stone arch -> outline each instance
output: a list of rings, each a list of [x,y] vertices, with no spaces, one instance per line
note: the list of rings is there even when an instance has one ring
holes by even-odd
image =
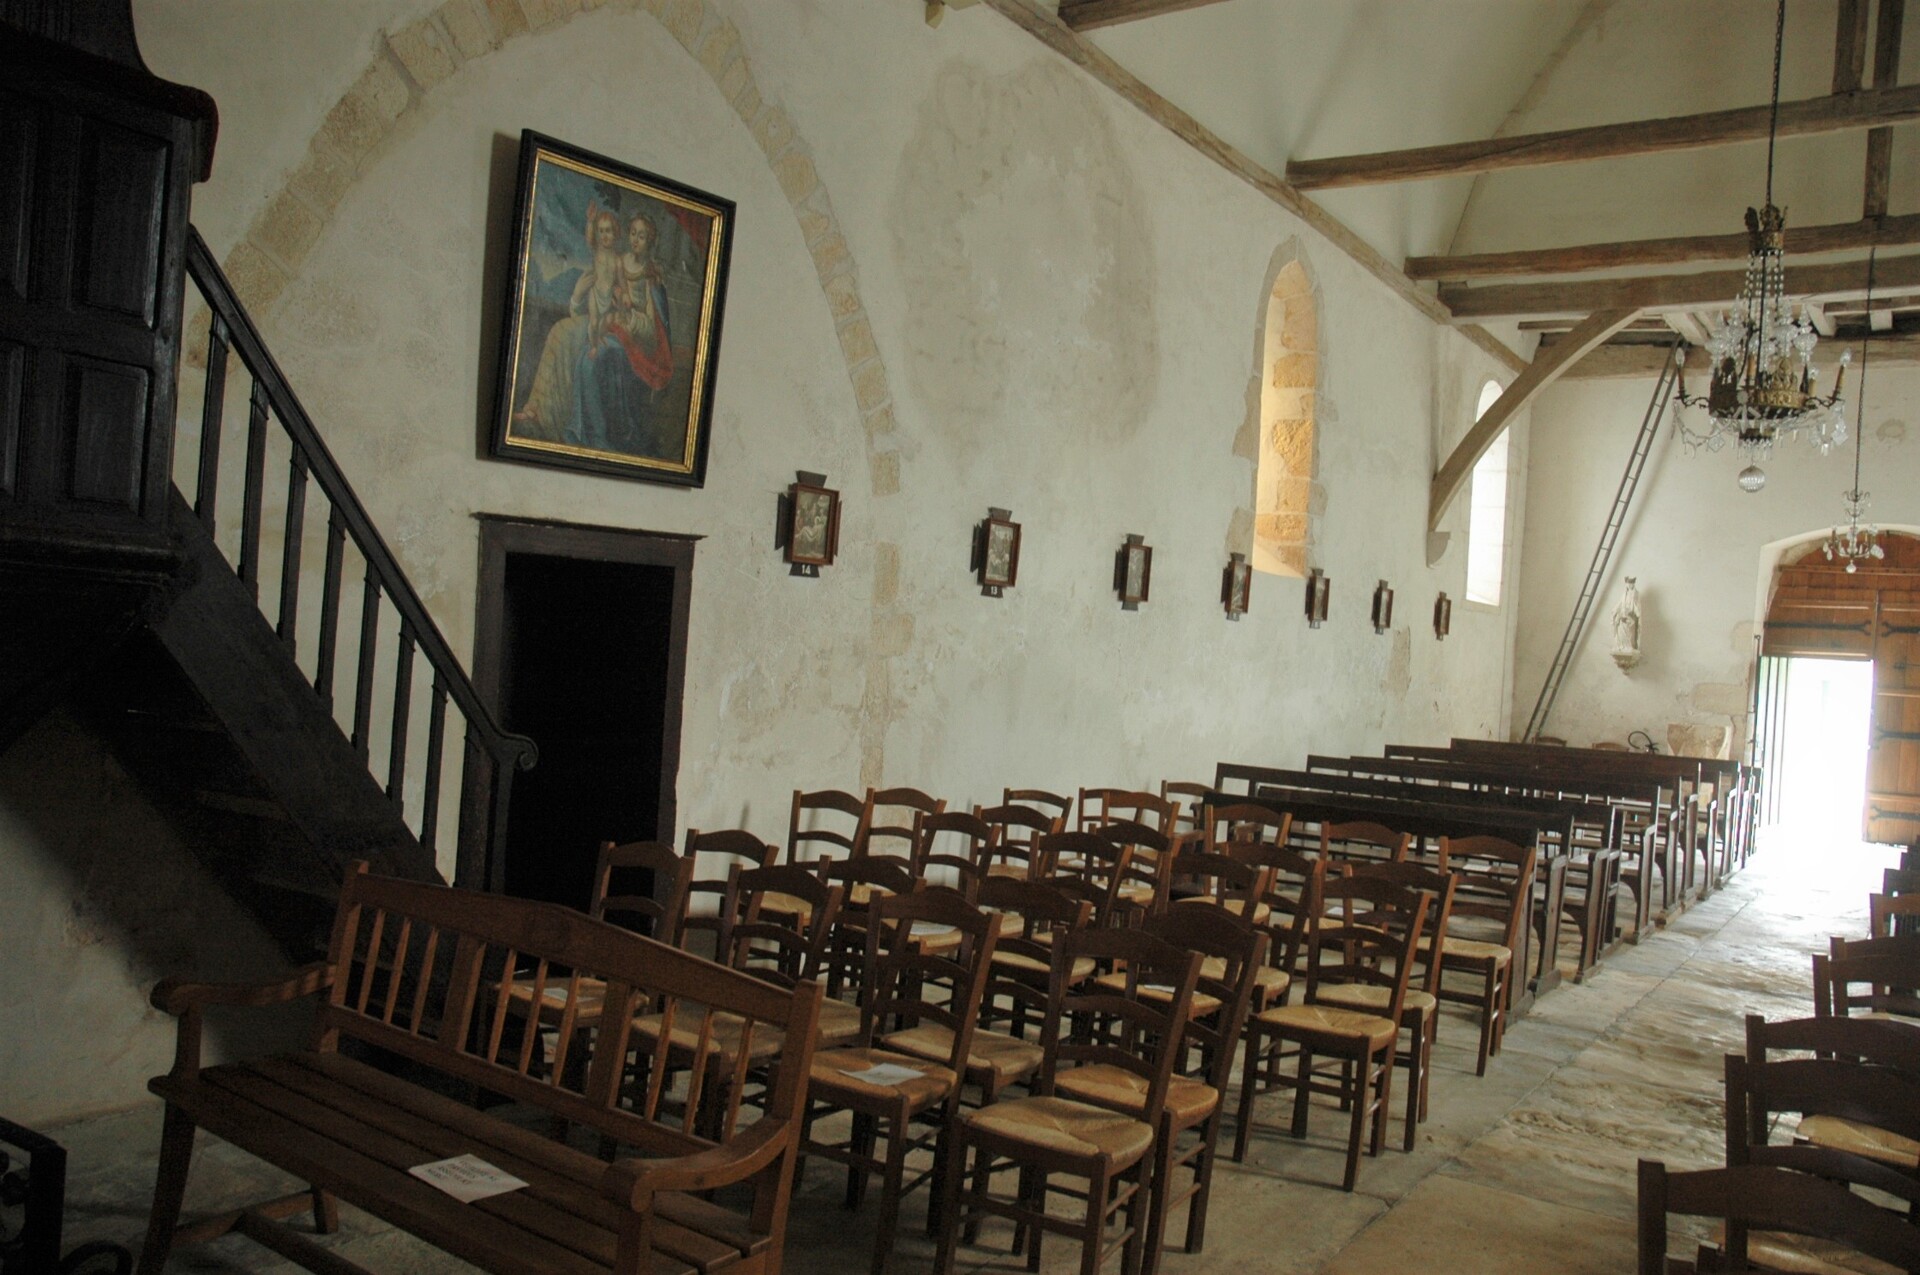
[[[1330,412],[1323,390],[1320,291],[1297,240],[1290,239],[1275,252],[1266,275],[1256,353],[1257,440],[1251,563],[1256,570],[1283,576],[1304,577],[1310,566],[1325,495],[1317,480],[1317,431]]]
[[[409,121],[433,89],[514,39],[551,30],[602,9],[647,11],[699,63],[760,148],[790,205],[827,303],[864,431],[870,494],[876,498],[896,495],[901,487],[893,393],[860,290],[856,266],[808,144],[785,109],[762,96],[737,25],[706,0],[447,0],[429,13],[396,31],[383,32],[366,67],[322,119],[302,161],[269,198],[222,264],[245,306],[257,316],[266,314],[298,272],[350,188],[393,133]],[[862,786],[883,783],[885,732],[899,713],[891,691],[890,664],[914,620],[899,598],[899,545],[876,539],[868,665],[861,719]]]

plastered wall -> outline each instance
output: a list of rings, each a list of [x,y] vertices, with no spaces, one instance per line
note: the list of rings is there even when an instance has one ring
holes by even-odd
[[[1686,455],[1668,416],[1655,443],[1590,626],[1560,692],[1546,732],[1576,743],[1624,739],[1632,730],[1645,730],[1665,749],[1669,723],[1727,728],[1736,749],[1744,739],[1757,620],[1764,614],[1766,584],[1783,542],[1824,535],[1843,514],[1840,494],[1852,484],[1852,445],[1823,459],[1802,443],[1777,448],[1764,490],[1752,495],[1739,491],[1733,477],[1744,464],[1732,451]],[[1515,653],[1514,730],[1523,730],[1566,624],[1654,387],[1651,379],[1562,380],[1534,403],[1522,587],[1525,601]],[[1920,403],[1920,367],[1870,366],[1862,487],[1874,495],[1870,515],[1884,526],[1920,523],[1920,443],[1911,427]],[[1642,663],[1624,672],[1611,660],[1609,618],[1628,575],[1637,577],[1642,613]],[[1849,408],[1850,435],[1858,402]]]
[[[156,73],[208,89],[222,107],[221,149],[194,211],[328,442],[457,651],[471,652],[479,512],[697,535],[679,797],[682,824],[781,834],[792,788],[914,783],[961,803],[997,798],[1002,785],[1148,784],[1207,776],[1220,758],[1272,761],[1504,728],[1512,606],[1485,612],[1457,604],[1446,643],[1430,630],[1434,594],[1464,595],[1464,501],[1447,518],[1456,542],[1434,568],[1426,564],[1426,487],[1443,449],[1465,430],[1493,359],[1425,319],[1313,233],[982,6],[928,30],[917,6],[857,1],[567,4],[562,0],[292,6],[263,0],[135,4],[144,53]],[[489,414],[515,150],[528,127],[736,200],[739,208],[706,488],[691,491],[486,461],[477,441]],[[1250,550],[1263,327],[1275,251],[1295,239],[1319,291],[1319,390],[1340,409],[1319,419],[1317,475],[1324,494],[1311,561],[1334,578],[1331,623],[1308,630],[1294,581],[1256,576],[1249,616],[1229,624],[1218,602],[1228,552]],[[789,578],[770,540],[775,501],[797,469],[824,471],[845,496],[841,560],[815,581]],[[994,504],[1025,525],[1020,582],[1003,600],[983,599],[967,568],[971,527]],[[1152,601],[1124,614],[1110,586],[1114,551],[1134,531],[1155,547]],[[13,1067],[94,1066],[96,1043],[52,1038]],[[1374,634],[1367,602],[1381,577],[1398,590],[1393,629]],[[67,907],[72,887],[51,879],[24,896],[27,910]],[[0,832],[0,864],[47,850]]]

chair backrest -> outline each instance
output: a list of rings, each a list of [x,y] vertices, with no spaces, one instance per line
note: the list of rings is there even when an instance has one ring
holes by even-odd
[[[867,936],[867,994],[862,1001],[862,1039],[869,1048],[882,1035],[929,1022],[951,1031],[954,1045],[946,1064],[957,1075],[964,1071],[985,993],[997,937],[997,921],[956,890],[932,887],[875,900],[871,908]],[[959,941],[934,944],[924,941],[932,932],[958,933]]]
[[[1208,846],[1218,851],[1225,841],[1255,841],[1273,845],[1286,845],[1291,831],[1292,817],[1290,812],[1276,811],[1266,806],[1252,803],[1229,803],[1224,805],[1202,807],[1203,831]]]
[[[1195,993],[1215,998],[1221,1007],[1211,1014],[1195,1015],[1188,1024],[1186,1052],[1199,1055],[1198,1075],[1224,1094],[1229,1083],[1239,1039],[1252,1003],[1256,972],[1265,964],[1270,940],[1264,929],[1237,915],[1222,916],[1195,909],[1177,907],[1147,920],[1141,929],[1203,959]],[[1216,973],[1209,973],[1205,957],[1219,962]]]
[[[991,856],[993,862],[1014,864],[1019,867],[1022,875],[1031,875],[1034,847],[1039,838],[1061,831],[1063,817],[1045,812],[1033,806],[1010,803],[992,807],[975,806],[972,813],[993,828],[995,835]]]
[[[1668,1275],[1669,1271],[1697,1269],[1690,1264],[1669,1264],[1666,1253],[1668,1218],[1671,1214],[1721,1218],[1727,1222],[1728,1248],[1715,1270],[1751,1270],[1744,1240],[1748,1230],[1776,1231],[1816,1237],[1846,1246],[1902,1270],[1920,1270],[1920,1230],[1897,1212],[1877,1206],[1841,1185],[1813,1175],[1771,1165],[1743,1165],[1681,1173],[1668,1172],[1663,1162],[1642,1159],[1638,1171],[1638,1270],[1641,1275]]]
[[[1119,891],[1127,877],[1133,853],[1131,845],[1120,844],[1093,833],[1072,831],[1050,835],[1036,843],[1035,878],[1059,886],[1095,905],[1095,925],[1106,926],[1117,913]]]
[[[1173,848],[1174,835],[1157,829],[1149,824],[1130,820],[1115,819],[1093,829],[1094,834],[1116,845],[1131,848],[1131,854],[1122,873],[1122,886],[1135,885],[1143,887],[1156,899],[1162,896],[1161,878]]]
[[[1045,1054],[1037,1091],[1050,1094],[1061,1066],[1108,1065],[1140,1077],[1147,1082],[1139,1117],[1157,1130],[1175,1062],[1180,1058],[1203,958],[1138,929],[1090,928],[1068,932],[1056,939],[1048,1019],[1044,1034]],[[1090,958],[1124,971],[1124,981],[1118,986],[1100,980],[1073,985],[1071,973],[1075,960]]]
[[[977,816],[959,811],[943,811],[923,816],[919,821],[912,859],[914,876],[933,884],[954,886],[971,898],[992,860],[995,829]]]
[[[785,861],[792,864],[804,864],[823,857],[850,858],[862,842],[868,806],[863,797],[843,790],[825,790],[806,792],[796,789],[792,795]]]
[[[1246,860],[1183,846],[1172,852],[1158,877],[1154,913],[1162,912],[1171,907],[1191,907],[1210,906],[1225,910],[1237,917],[1252,919],[1267,890],[1269,870]]]
[[[1816,1017],[1846,1017],[1874,1014],[1920,1019],[1920,935],[1904,935],[1864,940],[1833,940],[1829,954],[1815,954],[1812,959],[1813,997]]]
[[[1266,926],[1271,937],[1268,958],[1272,966],[1295,973],[1314,917],[1319,915],[1327,860],[1284,845],[1271,845],[1264,842],[1234,842],[1227,845],[1230,854],[1268,872],[1267,887],[1260,900],[1270,908]]]
[[[1082,831],[1096,830],[1120,821],[1144,824],[1161,833],[1170,835],[1179,814],[1179,803],[1145,791],[1116,788],[1081,788],[1078,799],[1077,828]]]
[[[1179,813],[1174,826],[1168,830],[1177,833],[1202,831],[1203,810],[1207,796],[1211,790],[1208,784],[1194,781],[1162,781],[1159,794],[1162,799],[1178,803]]]
[[[946,802],[910,786],[868,791],[865,803],[865,825],[856,851],[857,855],[889,855],[905,859],[911,859],[916,841],[918,823],[923,816],[945,812]]]
[[[1321,824],[1321,854],[1351,860],[1384,858],[1393,862],[1405,861],[1411,840],[1410,834],[1394,830],[1376,822],[1362,820]]]
[[[1454,919],[1471,917],[1494,920],[1503,926],[1502,945],[1518,951],[1521,926],[1528,923],[1538,850],[1491,836],[1443,837],[1439,838],[1438,870],[1455,872],[1459,879],[1451,914]]]
[[[720,918],[722,963],[784,987],[821,976],[827,941],[844,897],[839,887],[826,883],[810,868],[789,864],[751,869],[737,863],[729,873]],[[809,913],[804,920],[780,906],[766,906],[768,894],[784,895],[806,902]]]
[[[814,866],[821,880],[841,886],[847,896],[842,908],[844,913],[865,915],[869,904],[854,899],[855,894],[872,897],[889,894],[909,894],[918,888],[919,882],[908,860],[890,856],[864,856],[846,860],[821,860]],[[855,890],[863,885],[867,890]]]
[[[1306,1001],[1313,1004],[1321,987],[1330,984],[1365,984],[1387,989],[1388,1002],[1380,1015],[1398,1024],[1427,916],[1434,910],[1431,894],[1375,877],[1343,876],[1324,880],[1320,911],[1314,919],[1309,942]]]
[[[735,865],[758,868],[774,864],[778,855],[777,848],[742,830],[725,830],[710,832],[688,829],[683,842],[683,854],[693,865],[686,916],[681,927],[682,946],[696,931],[716,934],[714,949],[715,958],[724,963],[724,945],[720,939],[722,900],[726,892],[731,868]],[[701,905],[709,898],[712,902],[711,909]],[[722,860],[718,865],[711,861],[715,858]]]
[[[1003,788],[1002,805],[1024,805],[1053,816],[1064,830],[1074,811],[1074,799],[1069,796],[1039,789],[1019,789]]]
[[[617,844],[609,841],[600,845],[588,915],[640,933],[677,947],[686,916],[695,863],[668,844],[652,841]],[[633,879],[640,871],[648,874],[645,890]]]
[[[1895,895],[1920,892],[1920,870],[1914,870],[1898,868],[1883,869],[1882,888],[1883,893]]]
[[[1391,882],[1406,888],[1427,892],[1431,896],[1432,904],[1422,930],[1428,936],[1440,936],[1447,932],[1459,879],[1455,874],[1404,861],[1350,863],[1344,866],[1348,875],[1370,877]],[[1419,985],[1422,990],[1438,994],[1441,976],[1440,944],[1432,944],[1423,950],[1417,949],[1414,960],[1419,972]]]
[[[1891,894],[1882,892],[1869,895],[1869,937],[1885,937],[1915,932],[1916,922],[1920,922],[1920,894]]]
[[[1028,1023],[1037,1027],[1046,1020],[1051,998],[1051,967],[1060,934],[1090,926],[1096,911],[1092,901],[1072,894],[1058,883],[989,876],[981,882],[977,901],[981,908],[1020,918],[1018,931],[1000,930],[996,952],[1002,959],[993,962],[985,1003],[1006,1006],[1014,1034],[1024,1036]]]

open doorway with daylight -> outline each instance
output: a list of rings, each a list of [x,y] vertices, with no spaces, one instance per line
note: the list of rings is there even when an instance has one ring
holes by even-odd
[[[589,902],[596,853],[602,841],[676,840],[675,801],[694,539],[688,537],[483,519],[474,678],[506,730],[531,737],[540,750],[537,766],[512,778],[498,853],[487,863],[463,866],[463,884],[585,909]]]
[[[1881,533],[1882,557],[1849,567],[1844,559],[1827,559],[1821,538],[1785,546],[1772,572],[1755,683],[1754,759],[1766,776],[1765,820],[1833,839],[1906,844],[1920,836],[1920,538],[1890,531]]]

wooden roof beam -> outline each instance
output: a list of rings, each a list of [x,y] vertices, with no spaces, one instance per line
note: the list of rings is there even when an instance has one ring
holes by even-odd
[[[1868,133],[1862,217],[1869,219],[1885,215],[1888,206],[1892,139],[1891,128],[1878,127]],[[1893,87],[1897,79],[1905,0],[1880,0],[1874,69],[1875,90]]]
[[[1057,11],[1060,21],[1077,33],[1156,16],[1193,9],[1220,2],[1220,0],[1062,0]]]
[[[1443,287],[1438,295],[1459,321],[1551,315],[1577,315],[1624,306],[1651,311],[1708,309],[1729,305],[1736,299],[1745,280],[1744,269],[1558,283]],[[1866,264],[1865,260],[1837,264],[1787,267],[1785,288],[1788,297],[1821,300],[1856,299],[1866,293]],[[1879,293],[1920,287],[1920,254],[1878,260],[1874,284]]]
[[[1471,478],[1472,468],[1509,422],[1537,396],[1589,352],[1632,322],[1638,312],[1631,307],[1605,310],[1589,315],[1562,339],[1539,351],[1535,358],[1475,422],[1437,471],[1431,485],[1428,531],[1434,533],[1455,497]]]
[[[1832,92],[1836,94],[1853,92],[1861,87],[1868,30],[1869,0],[1839,0]]]
[[[1761,140],[1769,134],[1770,106],[1763,106],[1361,155],[1288,161],[1285,180],[1296,189],[1311,190],[1489,172],[1509,168],[1592,160]],[[1920,86],[1872,89],[1779,104],[1779,135],[1790,136],[1863,129],[1920,119]]]
[[[1450,281],[1489,277],[1555,275],[1643,265],[1744,260],[1749,252],[1749,237],[1744,231],[1731,234],[1665,238],[1521,251],[1407,258],[1404,268],[1410,279]],[[1883,246],[1920,243],[1920,214],[1801,228],[1788,226],[1784,244],[1790,256]]]

